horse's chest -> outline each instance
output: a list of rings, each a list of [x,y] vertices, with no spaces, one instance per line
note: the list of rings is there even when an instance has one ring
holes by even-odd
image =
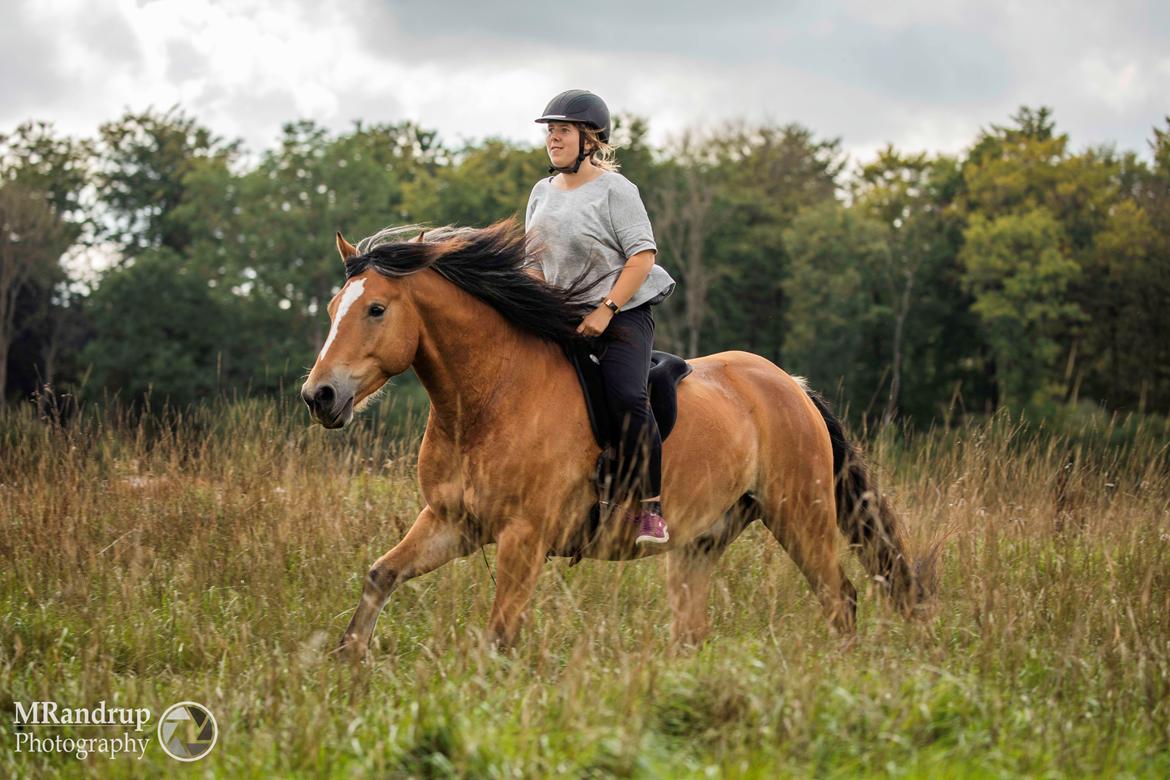
[[[433,456],[420,458],[419,478],[424,498],[434,511],[449,517],[465,516],[485,521],[490,521],[513,512],[524,494],[523,485],[529,482],[502,454],[469,449],[457,456],[453,451],[435,452]]]

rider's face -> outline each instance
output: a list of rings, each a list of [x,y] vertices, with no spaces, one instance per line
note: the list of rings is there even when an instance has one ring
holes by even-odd
[[[546,147],[550,160],[555,167],[566,167],[572,164],[579,152],[580,146],[579,128],[573,123],[565,122],[551,122],[547,124]]]

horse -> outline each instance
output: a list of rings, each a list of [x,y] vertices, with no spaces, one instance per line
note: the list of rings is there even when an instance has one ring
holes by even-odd
[[[907,553],[900,521],[876,488],[861,455],[821,397],[761,355],[732,350],[688,359],[693,372],[677,386],[677,422],[662,451],[662,507],[671,529],[669,543],[641,548],[634,543],[636,525],[614,517],[582,554],[580,533],[598,499],[593,467],[601,450],[593,436],[578,379],[565,352],[587,307],[574,289],[551,286],[530,271],[540,248],[510,219],[484,228],[446,227],[420,232],[417,226],[388,228],[353,245],[337,232],[336,245],[345,267],[345,283],[328,304],[330,331],[300,392],[313,420],[329,430],[345,426],[391,378],[413,367],[431,402],[416,471],[424,506],[403,539],[369,567],[358,604],[336,650],[343,655],[364,658],[378,618],[397,586],[493,543],[497,545],[497,578],[486,638],[498,649],[514,645],[544,563],[551,557],[578,555],[601,560],[625,560],[666,553],[672,646],[699,646],[709,634],[707,610],[710,579],[721,554],[750,523],[759,518],[803,573],[831,625],[846,638],[854,634],[858,595],[839,561],[839,533],[843,532],[870,574],[903,613],[909,616],[929,598],[931,587]]]

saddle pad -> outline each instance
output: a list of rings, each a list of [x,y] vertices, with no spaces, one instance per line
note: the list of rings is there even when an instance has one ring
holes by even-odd
[[[598,359],[587,344],[576,346],[566,346],[565,350],[576,371],[582,389],[591,426],[598,445],[604,450],[618,440],[617,421],[611,419],[605,399],[605,391]],[[655,349],[651,354],[651,364],[647,385],[651,408],[662,440],[666,440],[673,428],[677,419],[677,384],[694,369],[685,360],[676,355]]]

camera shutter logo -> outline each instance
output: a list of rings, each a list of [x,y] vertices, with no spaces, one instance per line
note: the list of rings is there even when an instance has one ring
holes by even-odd
[[[165,752],[174,759],[187,762],[197,760],[209,753],[215,744],[218,736],[218,726],[211,712],[204,706],[194,702],[187,701],[172,705],[161,716],[158,727],[159,742]]]

